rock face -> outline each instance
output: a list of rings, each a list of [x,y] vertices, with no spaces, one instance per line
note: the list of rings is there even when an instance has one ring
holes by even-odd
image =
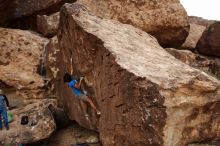
[[[211,25],[205,30],[196,47],[199,52],[199,53],[207,55],[215,56],[220,57],[220,22],[217,22]]]
[[[39,65],[40,58],[43,53],[44,46],[48,43],[47,39],[39,36],[31,32],[15,29],[10,29],[0,28],[0,70],[0,76],[1,84],[5,84],[19,90],[19,92],[23,97],[33,99],[39,98],[43,98],[43,92],[42,88],[44,85],[44,81],[37,72],[37,68]]]
[[[11,111],[13,116],[13,122],[9,124],[10,128],[8,131],[4,130],[0,132],[0,144],[5,145],[11,145],[11,144],[15,145],[15,142],[19,140],[21,144],[26,144],[35,142],[44,139],[48,138],[53,132],[56,128],[56,124],[53,118],[53,116],[48,108],[49,106],[53,106],[56,107],[56,101],[54,100],[42,100],[32,104],[31,104],[25,107],[16,109]],[[29,124],[27,125],[20,125],[21,117],[25,115],[28,116],[29,120]]]
[[[64,3],[71,2],[75,2],[76,0],[37,0],[31,0],[27,1],[21,0],[0,0],[0,19],[1,17],[0,24],[1,24],[8,20],[22,17],[27,16],[38,13],[42,12],[43,13],[49,13],[59,11],[60,5],[61,7]]]
[[[196,45],[198,41],[202,35],[202,34],[206,28],[205,26],[194,24],[190,24],[190,29],[189,34],[183,45],[182,44],[181,48],[194,51],[196,47]]]
[[[45,15],[38,15],[37,18],[37,27],[38,31],[44,35],[44,36],[49,37],[56,35],[59,23],[60,13],[58,12],[56,13],[55,13],[49,16]]]
[[[99,131],[102,143],[106,146],[122,145],[131,146],[141,146],[145,145],[160,146],[184,146],[187,144],[208,139],[220,138],[220,118],[219,114],[220,98],[220,82],[204,73],[192,68],[176,59],[159,46],[155,38],[140,30],[132,26],[109,20],[99,18],[86,11],[85,7],[77,3],[72,5],[66,4],[62,9],[60,27],[58,34],[59,44],[61,48],[62,60],[63,64],[60,68],[61,72],[61,78],[65,71],[70,71],[71,65],[70,63],[71,57],[73,61],[72,66],[75,74],[85,76],[85,88],[103,114],[98,118],[91,108],[88,109],[89,121],[84,116],[85,112],[82,107],[79,100],[73,94],[71,90],[66,85],[60,84],[62,88],[58,89],[62,94],[64,102],[65,108],[72,120],[76,120],[82,126]]]
[[[161,45],[172,47],[170,46],[176,47],[180,46],[185,40],[188,35],[189,28],[188,19],[187,13],[178,0],[172,0],[160,1],[152,0],[154,1],[132,0],[125,1],[117,0],[110,0],[106,1],[94,0],[78,0],[82,3],[88,8],[96,15],[103,18],[112,19],[117,20],[123,23],[130,24],[143,30],[147,32],[156,37]]]

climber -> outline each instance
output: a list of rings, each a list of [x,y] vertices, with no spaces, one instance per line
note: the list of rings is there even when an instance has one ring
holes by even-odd
[[[2,130],[2,120],[1,116],[3,116],[4,121],[4,125],[7,130],[9,130],[9,127],[7,114],[7,110],[9,106],[9,103],[7,97],[4,95],[2,90],[0,88],[0,130]]]
[[[64,82],[67,82],[68,88],[69,86],[72,90],[75,96],[82,100],[82,101],[87,102],[88,102],[93,109],[94,109],[97,114],[98,115],[102,114],[101,113],[97,108],[93,102],[86,94],[82,92],[80,88],[81,88],[81,83],[83,79],[83,77],[80,77],[80,81],[78,82],[74,77],[73,79],[69,73],[65,73],[64,78]]]

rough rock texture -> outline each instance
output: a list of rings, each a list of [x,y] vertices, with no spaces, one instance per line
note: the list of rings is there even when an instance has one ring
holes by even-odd
[[[60,13],[58,12],[56,13],[55,13],[49,16],[45,15],[38,15],[37,18],[37,30],[44,35],[44,36],[49,37],[56,35],[59,23]]]
[[[201,25],[207,27],[212,24],[218,21],[214,20],[208,20],[201,17],[193,16],[189,16],[189,22],[193,24]]]
[[[66,4],[62,9],[60,27],[58,34],[59,43],[63,54],[62,62],[66,63],[60,67],[62,76],[64,70],[68,71],[70,67],[70,61],[72,56],[75,75],[85,75],[85,87],[88,92],[100,109],[102,113],[99,119],[90,107],[88,110],[89,120],[85,120],[84,111],[78,99],[74,97],[71,90],[65,85],[60,88],[67,112],[70,117],[75,120],[81,125],[88,128],[95,129],[99,131],[102,143],[106,146],[116,146],[120,145],[133,146],[141,146],[145,145],[160,146],[183,146],[190,143],[209,139],[220,138],[220,117],[219,113],[220,99],[220,82],[204,73],[192,68],[176,59],[159,46],[155,38],[140,30],[132,26],[109,20],[99,18],[88,13],[82,5],[76,4],[70,5]]]
[[[189,34],[183,45],[180,47],[183,49],[185,49],[194,51],[196,47],[196,45],[198,41],[202,35],[202,34],[206,28],[205,26],[194,24],[190,24],[190,29]]]
[[[166,48],[167,51],[176,58],[189,65],[195,68],[197,68],[212,75],[212,76],[218,78],[216,79],[220,79],[220,59],[218,58],[203,56],[199,54],[192,53],[191,51],[187,50],[179,50],[172,48]]]
[[[44,47],[48,41],[47,39],[40,36],[29,31],[25,31],[16,29],[10,29],[0,28],[0,80],[0,84],[5,84],[19,90],[19,92],[23,97],[32,99],[35,98],[43,98],[43,92],[42,88],[44,85],[44,81],[37,72],[37,68],[39,65],[40,58],[43,52]]]
[[[46,54],[45,67],[47,71],[46,76],[50,78],[50,80],[48,84],[48,88],[51,96],[55,96],[58,101],[58,103],[61,107],[62,105],[62,99],[60,99],[60,93],[58,89],[60,88],[60,82],[63,82],[63,78],[60,75],[59,66],[63,65],[60,61],[61,55],[58,42],[57,36],[53,36],[55,37],[51,38],[49,43],[47,44],[46,49]]]
[[[22,17],[27,16],[34,14],[40,13],[41,14],[49,13],[59,11],[60,5],[61,7],[64,3],[71,2],[75,2],[76,0],[36,0],[0,0],[0,24],[2,24],[8,20]]]
[[[207,28],[202,35],[202,36],[199,40],[196,47],[199,53],[207,55],[216,56],[220,57],[220,21],[215,23],[214,23]]]
[[[188,35],[189,27],[187,14],[185,10],[178,0],[173,0],[159,1],[155,0],[151,1],[141,0],[130,0],[126,1],[116,0],[107,0],[109,1],[101,0],[78,0],[82,3],[88,8],[96,15],[104,18],[117,20],[123,23],[130,24],[136,27],[140,28],[145,31],[156,37],[161,45],[166,46],[176,46],[174,47],[180,46],[185,40]]]
[[[16,109],[11,111],[13,116],[13,122],[8,126],[10,126],[10,130],[8,131],[4,130],[0,132],[0,144],[4,145],[11,144],[15,144],[15,142],[19,140],[22,144],[32,143],[40,140],[48,138],[53,132],[56,128],[56,125],[52,114],[48,108],[49,106],[53,106],[56,107],[56,101],[54,100],[42,100],[32,104],[28,105],[24,107]],[[20,125],[21,117],[25,115],[29,117],[29,124],[27,125]],[[32,127],[31,123],[34,123]]]

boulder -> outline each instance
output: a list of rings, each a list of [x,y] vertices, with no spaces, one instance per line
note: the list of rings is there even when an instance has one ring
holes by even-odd
[[[131,0],[127,1],[115,0],[102,1],[98,0],[78,0],[97,16],[104,18],[117,20],[123,23],[130,24],[147,32],[156,37],[162,46],[171,47],[177,47],[182,45],[188,35],[189,27],[187,14],[185,10],[178,0],[173,0],[159,1],[155,0],[151,1],[137,0]]]
[[[193,16],[189,16],[188,18],[190,23],[193,24],[201,25],[207,27],[212,24],[218,21],[214,20],[208,20],[201,17]]]
[[[54,100],[50,100],[46,99],[44,100],[38,101],[33,104],[28,105],[24,107],[16,109],[11,111],[13,116],[13,122],[9,124],[10,129],[8,131],[3,129],[0,133],[0,144],[5,145],[15,145],[16,142],[20,141],[20,143],[25,144],[33,143],[34,142],[45,139],[50,137],[50,135],[54,132],[56,128],[56,124],[54,120],[53,116],[48,107],[52,106],[56,107],[56,101]],[[23,116],[28,116],[29,121],[27,125],[22,125],[20,124],[22,115]]]
[[[155,38],[143,31],[126,24],[122,24],[116,21],[102,19],[92,14],[82,5],[77,3],[73,4],[65,4],[61,11],[61,16],[60,27],[58,33],[58,38],[62,56],[60,69],[62,78],[64,71],[69,71],[72,66],[75,75],[82,75],[85,77],[83,86],[87,90],[89,95],[101,111],[101,115],[99,118],[90,107],[86,111],[78,98],[73,95],[72,90],[62,82],[59,84],[63,87],[58,89],[61,93],[66,111],[71,119],[76,121],[84,127],[99,131],[102,144],[106,146],[118,145],[135,146],[151,145],[164,146],[182,146],[207,139],[220,138],[220,117],[219,113],[220,99],[220,82],[214,78],[177,60],[160,46]],[[88,121],[84,115],[85,112],[89,114]]]
[[[172,48],[166,48],[167,51],[176,58],[189,65],[193,67],[201,70],[208,73],[209,74],[218,79],[220,79],[220,59],[218,58],[203,56],[200,54],[196,54],[188,50],[179,50]]]
[[[58,12],[56,13],[55,13],[49,16],[45,15],[38,15],[37,18],[37,30],[45,36],[47,37],[51,37],[55,35],[56,35],[59,23],[59,21],[60,13]]]
[[[217,22],[211,25],[206,29],[202,35],[202,36],[199,40],[196,46],[196,50],[197,49],[199,53],[207,55],[220,57],[220,21],[218,22]]]
[[[176,58],[189,65],[196,68],[203,69],[204,67],[204,69],[209,67],[211,63],[211,59],[210,61],[207,57],[197,54],[196,54],[188,50],[178,50],[174,48],[166,48],[166,52],[167,51]]]
[[[181,47],[181,49],[185,49],[194,51],[196,47],[196,45],[198,41],[202,35],[202,34],[206,28],[205,26],[194,24],[190,24],[190,29],[189,34],[187,38]]]
[[[31,15],[36,14],[50,14],[59,11],[60,7],[65,3],[69,2],[71,3],[77,1],[75,0],[36,0],[30,0],[26,1],[22,0],[1,0],[0,3],[0,24],[4,24],[6,22],[11,19],[15,19]]]
[[[16,29],[12,29],[0,28],[0,66],[1,71],[0,72],[0,79],[2,83],[19,90],[19,92],[23,97],[32,99],[35,98],[43,98],[44,92],[42,88],[44,85],[44,81],[42,77],[37,73],[37,69],[39,65],[41,57],[44,51],[44,46],[48,43],[48,39],[42,37],[35,33],[29,31],[25,31]]]

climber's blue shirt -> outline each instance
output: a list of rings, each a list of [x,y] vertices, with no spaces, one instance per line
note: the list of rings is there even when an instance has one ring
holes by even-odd
[[[73,92],[75,96],[80,96],[78,95],[82,94],[80,89],[76,88],[75,86],[77,82],[78,81],[74,79],[72,80],[68,83],[68,87],[72,88]]]

